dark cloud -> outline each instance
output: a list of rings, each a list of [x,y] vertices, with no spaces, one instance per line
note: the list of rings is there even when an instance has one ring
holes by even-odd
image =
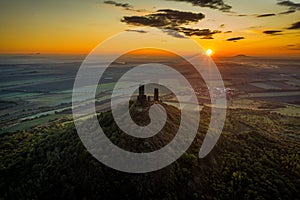
[[[184,25],[188,25],[192,23],[195,23],[201,20],[205,17],[203,13],[196,13],[180,11],[167,9],[161,9],[154,13],[142,16],[125,16],[121,21],[130,25],[155,27],[160,29],[169,35],[179,38],[184,38],[188,36],[197,36],[202,39],[213,39],[213,35],[222,32],[217,30],[203,29],[197,29],[184,27]]]
[[[288,1],[279,1],[277,4],[277,5],[284,6],[288,7],[290,10],[300,10],[300,3],[295,3],[291,1],[287,0]]]
[[[159,27],[172,29],[172,27],[177,27],[184,24],[188,24],[193,22],[197,22],[204,18],[205,16],[204,14],[200,13],[185,12],[181,11],[167,9],[164,9],[156,11],[156,13],[150,14],[143,16],[125,16],[121,21],[131,25],[142,26]]]
[[[300,50],[300,44],[295,44],[291,45],[287,45],[287,49],[290,50]]]
[[[261,18],[262,17],[266,17],[275,16],[277,14],[271,13],[267,14],[264,14],[258,15],[255,17]]]
[[[225,24],[221,24],[220,27],[220,28],[224,28],[225,26]]]
[[[187,36],[197,36],[201,38],[202,39],[213,39],[212,37],[214,34],[221,33],[221,31],[215,30],[211,31],[213,30],[207,29],[196,29],[181,27],[179,27],[178,32],[184,33]]]
[[[128,3],[121,3],[109,0],[107,1],[102,2],[105,4],[113,5],[117,7],[120,7],[126,10],[138,12],[143,12],[147,10],[139,9],[135,9],[134,6],[133,6]]]
[[[167,23],[163,20],[156,18],[149,17],[145,16],[125,16],[121,21],[126,23],[129,24],[137,26],[145,26],[158,27],[162,27],[167,25]]]
[[[227,31],[223,32],[224,34],[231,33],[233,32],[231,31]]]
[[[171,1],[184,2],[191,3],[193,6],[206,7],[219,10],[225,12],[229,12],[232,7],[230,5],[226,4],[225,4],[223,0],[168,0],[166,1]]]
[[[117,7],[122,7],[127,9],[132,8],[133,8],[133,6],[127,3],[120,3],[113,1],[105,1],[102,3],[113,5]]]
[[[284,12],[279,13],[280,15],[293,13],[297,11],[295,10],[300,10],[300,3],[295,3],[291,1],[287,0],[288,1],[279,1],[277,4],[277,5],[284,6],[289,8],[290,9]]]
[[[300,29],[300,21],[297,22],[293,24],[289,27],[287,28],[290,29]]]
[[[281,14],[288,14],[296,12],[295,10],[290,10],[283,12],[277,14],[283,15]]]
[[[281,35],[279,33],[283,31],[277,30],[265,30],[267,31],[263,31],[263,33],[271,35]]]
[[[246,39],[243,37],[233,37],[235,38],[230,38],[226,40],[229,41],[234,41],[235,42],[239,40]]]
[[[147,31],[143,30],[142,30],[128,29],[124,31],[131,32],[143,33],[147,33]]]

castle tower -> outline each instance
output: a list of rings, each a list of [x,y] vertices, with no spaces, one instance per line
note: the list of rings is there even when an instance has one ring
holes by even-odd
[[[147,97],[144,93],[145,91],[145,87],[144,85],[140,85],[139,88],[139,94],[137,98],[139,105],[143,106],[147,106],[148,104]]]
[[[159,101],[159,93],[158,88],[155,88],[154,91],[154,101]]]
[[[140,85],[139,88],[139,95],[140,97],[144,95],[144,88],[145,86],[144,85]]]

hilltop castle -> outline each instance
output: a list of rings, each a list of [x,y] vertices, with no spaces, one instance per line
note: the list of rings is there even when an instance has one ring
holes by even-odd
[[[154,91],[154,98],[153,96],[149,96],[145,95],[145,87],[144,85],[140,85],[139,90],[139,95],[137,97],[136,105],[139,106],[145,107],[150,106],[151,103],[159,102],[160,101],[159,96],[159,92],[158,88],[155,88]]]

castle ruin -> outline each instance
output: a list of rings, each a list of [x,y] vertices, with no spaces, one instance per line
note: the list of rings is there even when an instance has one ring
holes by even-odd
[[[158,88],[154,88],[154,96],[149,96],[145,95],[145,87],[144,85],[140,85],[139,88],[139,93],[137,97],[136,105],[144,107],[150,106],[151,103],[159,102],[160,101],[159,96],[159,92]]]

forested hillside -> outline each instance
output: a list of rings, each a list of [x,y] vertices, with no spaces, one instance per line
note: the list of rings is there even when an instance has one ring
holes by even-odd
[[[58,120],[46,125],[37,127],[32,130],[0,135],[0,197],[4,199],[153,199],[299,199],[300,193],[300,118],[283,116],[265,111],[241,110],[242,109],[229,110],[224,130],[215,148],[206,158],[200,160],[197,156],[209,121],[209,108],[205,107],[202,112],[199,132],[191,147],[181,158],[169,166],[158,171],[144,174],[132,174],[120,172],[107,167],[99,162],[88,153],[81,142],[71,121]],[[111,112],[99,114],[99,121],[108,136],[113,142],[124,146],[129,145],[113,120]],[[176,120],[179,111],[170,107],[172,111],[169,117]],[[172,137],[161,135],[161,139],[172,139]],[[171,123],[170,128],[177,125]]]

